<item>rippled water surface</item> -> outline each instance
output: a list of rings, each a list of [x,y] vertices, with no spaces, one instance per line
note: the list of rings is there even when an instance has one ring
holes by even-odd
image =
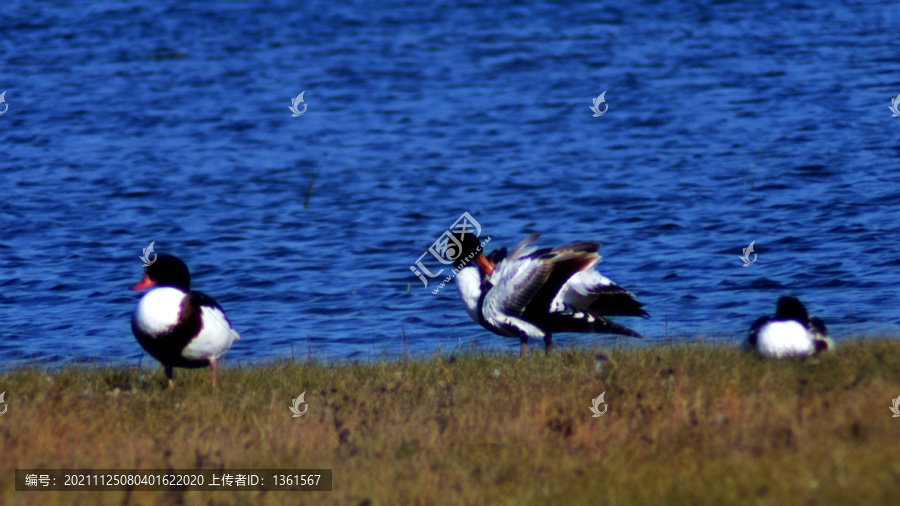
[[[528,233],[543,232],[542,246],[587,239],[603,242],[601,272],[637,293],[653,318],[625,323],[646,335],[646,340],[738,339],[758,315],[773,311],[776,297],[793,292],[841,338],[898,332],[900,206],[900,119],[890,116],[891,98],[900,93],[897,3],[701,2],[496,3],[460,4],[299,2],[13,2],[4,4],[0,21],[0,87],[9,110],[0,118],[0,266],[0,357],[4,364],[137,361],[143,353],[130,332],[130,316],[139,295],[126,289],[141,276],[140,250],[151,243],[188,261],[197,287],[218,299],[243,337],[228,356],[243,360],[286,356],[361,359],[404,352],[403,335],[413,354],[470,347],[506,350],[518,343],[497,338],[468,320],[452,284],[434,296],[408,268],[464,210],[476,218],[496,247],[512,246]],[[604,90],[608,113],[593,118],[590,101]],[[305,90],[306,113],[291,117],[291,99]],[[601,337],[561,336],[564,344],[615,341]],[[758,258],[743,268],[740,253],[753,240]]]

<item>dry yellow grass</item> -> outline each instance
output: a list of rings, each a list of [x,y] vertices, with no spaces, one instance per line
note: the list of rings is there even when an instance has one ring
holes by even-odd
[[[834,353],[810,360],[765,361],[732,348],[702,345],[610,351],[608,360],[596,360],[599,349],[532,355],[522,362],[511,356],[473,354],[424,360],[352,364],[280,363],[222,370],[220,390],[210,390],[208,371],[176,371],[177,389],[166,391],[162,372],[122,368],[67,369],[56,373],[23,368],[0,375],[9,410],[0,420],[0,501],[4,504],[511,504],[761,504],[898,504],[900,495],[900,418],[891,418],[890,399],[900,395],[900,340],[847,342]],[[17,468],[332,468],[335,488],[330,492],[15,492],[12,477]],[[599,418],[591,418],[590,400],[605,391],[608,412]],[[288,406],[304,390],[309,412],[293,419]]]

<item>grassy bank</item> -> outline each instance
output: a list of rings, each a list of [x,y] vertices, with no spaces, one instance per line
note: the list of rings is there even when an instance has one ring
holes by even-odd
[[[536,353],[523,361],[504,355],[466,355],[415,361],[338,365],[282,363],[221,371],[219,391],[210,389],[208,370],[176,371],[177,389],[166,391],[162,370],[114,369],[70,369],[54,373],[24,368],[0,375],[9,409],[0,422],[0,503],[6,504],[666,504],[898,504],[900,492],[900,418],[891,418],[891,399],[900,395],[900,341],[845,342],[836,352],[813,360],[768,362],[731,348],[701,345],[608,351],[605,359],[597,360],[598,351],[559,351],[548,357]],[[334,488],[332,492],[65,492],[15,493],[12,477],[16,468],[333,468]],[[307,414],[291,418],[290,400],[306,390]],[[592,419],[590,401],[604,390],[608,412]]]

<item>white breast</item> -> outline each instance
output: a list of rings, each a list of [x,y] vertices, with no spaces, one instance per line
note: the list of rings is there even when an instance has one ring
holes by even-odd
[[[152,290],[142,297],[133,316],[133,320],[138,329],[151,336],[158,336],[171,330],[177,323],[180,316],[182,304],[187,294],[176,288],[168,287],[160,287]]]
[[[759,331],[757,337],[757,350],[764,356],[778,358],[790,356],[807,356],[812,354],[815,350],[813,338],[808,331],[798,322],[791,320],[789,321],[775,321],[765,324]]]
[[[479,324],[479,300],[481,296],[481,282],[478,267],[472,266],[461,269],[457,276],[456,281],[457,289],[464,303],[466,311],[475,322]]]

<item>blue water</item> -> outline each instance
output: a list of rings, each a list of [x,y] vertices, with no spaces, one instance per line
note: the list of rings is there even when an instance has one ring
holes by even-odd
[[[543,232],[542,246],[589,239],[603,242],[601,272],[638,294],[653,318],[622,322],[645,334],[646,340],[736,339],[783,294],[796,294],[842,338],[900,331],[900,170],[900,122],[887,108],[900,91],[897,3],[700,2],[478,3],[437,5],[316,2],[146,2],[13,2],[0,10],[0,86],[9,109],[0,119],[0,364],[138,361],[143,353],[130,332],[130,316],[139,295],[126,289],[141,276],[140,251],[149,244],[187,260],[196,288],[216,297],[243,336],[228,357],[253,361],[291,354],[328,359],[362,359],[404,352],[423,353],[461,348],[508,350],[518,343],[495,337],[468,320],[452,284],[434,296],[408,269],[463,211],[476,218],[496,247],[512,246],[528,233]],[[561,336],[563,344],[616,342],[603,337]],[[738,256],[753,240],[758,261],[745,268]],[[591,100],[604,91],[608,113],[592,117]],[[291,117],[291,100],[305,90],[306,113]]]

